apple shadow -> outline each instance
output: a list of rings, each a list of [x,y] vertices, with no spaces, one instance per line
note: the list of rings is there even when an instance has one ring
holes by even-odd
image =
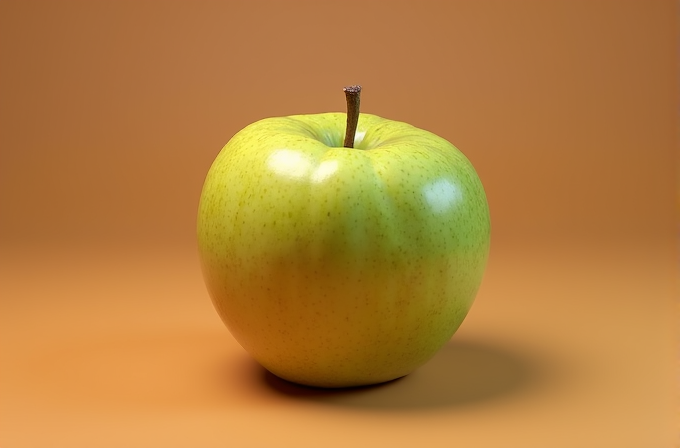
[[[538,364],[521,355],[493,346],[477,342],[459,340],[449,342],[428,363],[409,375],[386,383],[370,386],[336,389],[313,388],[292,383],[277,377],[259,365],[259,383],[274,393],[285,396],[289,399],[309,401],[338,406],[380,410],[409,410],[464,406],[500,399],[526,390],[540,380]]]

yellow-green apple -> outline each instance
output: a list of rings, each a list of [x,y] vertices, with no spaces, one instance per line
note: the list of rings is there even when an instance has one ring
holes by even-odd
[[[207,288],[218,313],[237,341],[264,367],[283,379],[306,385],[322,387],[341,387],[382,383],[408,374],[429,360],[455,333],[469,310],[480,285],[489,252],[490,224],[488,205],[482,184],[470,161],[447,140],[408,124],[358,112],[359,86],[346,87],[349,113],[327,113],[263,119],[242,129],[224,146],[208,172],[200,199],[197,228],[200,258]]]

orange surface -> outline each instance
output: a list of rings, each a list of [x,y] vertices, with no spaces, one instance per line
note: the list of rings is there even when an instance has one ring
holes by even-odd
[[[473,2],[167,2],[5,1],[0,4],[0,447],[338,447],[355,446],[668,447],[680,444],[678,382],[677,182],[678,8],[674,1],[487,1]],[[488,192],[494,234],[489,266],[475,306],[457,334],[431,362],[406,378],[377,387],[333,392],[300,388],[269,376],[248,357],[220,322],[203,286],[194,241],[196,209],[203,179],[218,150],[238,129],[262,117],[344,109],[343,85],[363,84],[362,110],[423,127],[450,140],[472,160]]]

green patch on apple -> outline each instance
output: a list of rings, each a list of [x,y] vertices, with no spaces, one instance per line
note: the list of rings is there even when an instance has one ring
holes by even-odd
[[[289,381],[315,387],[346,387],[381,383],[407,375],[431,359],[459,328],[470,308],[481,283],[488,256],[490,240],[489,209],[482,183],[469,160],[447,140],[408,124],[359,112],[360,86],[345,87],[349,112],[302,115],[262,119],[236,133],[218,154],[207,175],[200,199],[197,226],[199,254],[206,285],[216,310],[236,340],[258,362],[275,375]]]

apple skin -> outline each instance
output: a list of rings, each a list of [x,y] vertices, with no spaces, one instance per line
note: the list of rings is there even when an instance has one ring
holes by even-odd
[[[222,149],[208,172],[200,199],[197,228],[200,258],[206,285],[218,313],[237,341],[264,367],[281,378],[304,385],[332,388],[375,384],[405,376],[425,363],[450,339],[468,313],[481,282],[488,257],[490,238],[489,210],[482,183],[468,159],[449,142],[425,130],[369,114],[360,114],[354,149],[342,147],[346,121],[344,112],[263,119],[239,131]]]

